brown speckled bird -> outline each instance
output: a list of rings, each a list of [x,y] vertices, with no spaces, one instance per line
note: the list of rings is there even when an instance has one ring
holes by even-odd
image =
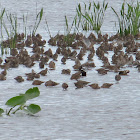
[[[5,69],[0,73],[3,74],[5,77],[7,74],[7,70]]]
[[[52,61],[50,61],[49,66],[50,69],[53,70],[55,69],[55,63]]]
[[[41,68],[44,68],[44,65],[45,63],[41,61],[39,64],[40,69]]]
[[[119,71],[119,75],[126,75],[131,71],[127,70],[123,70],[125,71]]]
[[[57,61],[58,55],[56,52],[52,57],[53,57],[53,60]]]
[[[93,89],[100,89],[99,85],[96,83],[92,83],[94,84],[88,85]]]
[[[100,87],[103,88],[109,88],[114,84],[110,83],[105,83]]]
[[[64,57],[63,56],[61,60],[62,64],[66,64],[66,58]]]
[[[121,79],[121,76],[119,74],[115,76],[115,80],[118,81],[122,80]]]
[[[71,71],[70,69],[63,69],[61,74],[65,74],[70,75]]]
[[[40,75],[45,76],[47,74],[48,68],[46,68],[46,69],[39,72]]]
[[[63,83],[62,86],[63,90],[67,90],[68,86],[68,84],[67,83]]]
[[[105,68],[99,68],[101,69],[97,69],[98,73],[102,75],[103,75],[107,74],[108,70],[103,69]]]
[[[19,83],[24,81],[25,80],[21,77],[23,76],[18,76],[14,78],[18,83],[19,81]]]
[[[75,79],[76,80],[80,78],[81,76],[81,72],[77,72],[73,74],[72,75],[70,79],[72,80]]]
[[[84,87],[89,83],[90,83],[90,82],[79,80],[75,83],[74,83],[77,89],[79,88],[83,88]]]
[[[34,80],[32,83],[32,85],[40,85],[45,82],[38,80]]]
[[[6,79],[5,75],[1,74],[0,75],[0,81],[2,81],[6,80]]]
[[[46,82],[45,84],[46,88],[48,86],[55,86],[59,84],[60,83],[55,82],[51,80],[50,80]]]

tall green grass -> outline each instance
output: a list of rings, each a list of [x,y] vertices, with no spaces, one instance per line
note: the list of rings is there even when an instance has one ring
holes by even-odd
[[[3,22],[3,18],[5,11],[5,9],[3,9],[2,11],[1,9],[0,18],[0,27],[1,31],[0,36],[1,34],[0,44],[1,50],[1,54],[4,54],[4,50],[1,44],[1,43],[3,40],[3,25],[2,27]]]
[[[41,8],[40,12],[36,15],[36,19],[35,23],[33,27],[32,35],[35,35],[41,21],[43,16],[43,8]]]
[[[76,23],[77,17],[75,16],[70,26],[67,18],[67,16],[65,16],[65,28],[64,33],[65,31],[64,36],[64,41],[67,45],[68,46],[72,45],[73,41],[74,42],[75,37],[75,32],[76,32],[74,27],[74,33],[72,34],[71,35],[71,31],[74,26],[75,24],[76,26]]]
[[[89,30],[93,30],[97,33],[99,33],[104,19],[106,9],[107,11],[108,3],[104,2],[106,1],[104,0],[102,4],[98,3],[100,2],[96,3],[93,0],[93,3],[89,2],[89,4],[84,3],[84,8],[82,11],[82,7],[80,3],[78,5],[76,9],[77,15],[77,20],[76,27],[79,28],[81,24],[82,29],[87,31]]]
[[[3,55],[4,51],[4,47],[13,48],[15,48],[17,43],[17,37],[19,33],[20,28],[17,16],[16,14],[8,13],[5,8],[1,10],[0,15],[0,32],[1,38],[0,42],[1,46],[1,51]],[[36,19],[31,32],[32,35],[35,35],[38,28],[42,19],[43,15],[43,8],[37,13],[36,18]],[[23,29],[23,32],[26,38],[27,34],[27,23],[28,19],[27,15],[23,15],[23,24],[22,22],[23,26],[22,25]],[[8,44],[7,42],[6,45],[8,46],[4,46],[3,41],[7,39]]]
[[[9,42],[9,46],[5,46],[10,48],[14,48],[16,47],[16,43],[18,31],[18,25],[17,16],[13,14],[10,13],[10,14],[7,13],[5,9],[3,9],[0,19],[1,25],[1,47],[3,50],[3,46],[4,48],[2,41],[3,43],[4,36],[3,38],[3,34],[8,36],[7,37],[7,38]],[[6,22],[5,20],[6,18]]]
[[[120,13],[117,13],[113,7],[111,7],[113,11],[117,17],[119,23],[119,27],[118,32],[121,36],[125,36],[129,34],[136,35],[139,33],[140,25],[140,2],[137,1],[136,5],[135,6],[132,2],[131,4],[123,2],[120,10]]]

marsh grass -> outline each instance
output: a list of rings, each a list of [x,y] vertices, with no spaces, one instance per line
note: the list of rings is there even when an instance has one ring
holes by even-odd
[[[64,41],[68,47],[69,46],[73,44],[71,43],[73,43],[75,38],[75,34],[76,30],[75,29],[73,34],[71,34],[71,31],[74,26],[75,24],[76,26],[76,23],[77,17],[75,16],[70,26],[68,22],[67,16],[65,16],[65,30],[64,37]]]
[[[77,15],[77,19],[76,28],[79,28],[81,24],[82,29],[86,31],[90,30],[94,30],[97,34],[100,32],[101,26],[102,26],[105,14],[106,9],[107,11],[108,3],[104,2],[106,1],[104,0],[102,4],[98,3],[100,2],[96,3],[93,0],[93,3],[89,2],[89,4],[84,3],[84,10],[82,10],[82,7],[80,3],[78,5],[76,9]]]
[[[50,38],[52,38],[52,37],[49,26],[47,20],[48,19],[45,19],[46,27],[47,28],[45,28],[48,33]]]
[[[7,49],[4,48],[15,48],[17,44],[18,40],[18,36],[20,28],[20,25],[18,21],[17,15],[15,14],[8,13],[5,8],[1,10],[0,15],[0,32],[1,40],[0,38],[1,53],[2,55],[7,53]],[[31,30],[30,34],[33,35],[35,35],[38,28],[42,19],[43,15],[43,7],[36,15],[36,19],[32,29]],[[27,15],[23,15],[23,20],[21,24],[22,24],[21,26],[23,27],[24,39],[26,39],[27,33],[27,27],[28,17]],[[5,42],[6,40],[6,44]]]
[[[113,7],[111,7],[113,11],[117,17],[119,23],[119,27],[118,32],[121,36],[125,36],[129,34],[136,35],[139,33],[140,23],[140,2],[137,1],[137,3],[135,6],[132,2],[131,4],[123,2],[120,10],[120,12],[121,13],[117,13]],[[120,17],[119,15],[120,14]]]
[[[27,26],[28,16],[26,15],[27,16],[23,15],[23,30],[25,38],[27,37]]]
[[[1,9],[0,18],[0,23],[1,35],[0,33],[1,37],[0,43],[1,51],[2,56],[4,54],[4,50],[2,45],[1,44],[2,40],[3,42],[3,25],[2,27],[3,22],[3,18],[5,11],[5,7],[2,11]]]
[[[7,47],[14,48],[16,47],[17,33],[18,27],[17,16],[10,13],[9,15],[5,10],[4,8],[3,11],[1,15],[3,16],[0,17],[1,27],[1,49],[3,49],[3,47],[4,47],[2,42],[3,42],[4,37],[3,36],[3,31],[5,35],[5,32],[9,41],[9,46],[5,46]],[[7,21],[5,21],[3,17],[4,17],[5,14],[6,16]],[[1,51],[3,55],[3,50],[1,50]],[[9,27],[8,25],[9,23]]]
[[[43,8],[41,8],[40,12],[36,15],[36,19],[35,23],[33,27],[32,35],[35,35],[41,21],[43,16]]]

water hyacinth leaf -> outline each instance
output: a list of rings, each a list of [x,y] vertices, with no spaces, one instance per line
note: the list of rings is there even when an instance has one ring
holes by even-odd
[[[15,107],[15,106],[24,104],[26,101],[25,96],[21,95],[20,96],[16,96],[9,99],[6,103],[6,105],[13,107]]]
[[[32,99],[39,96],[40,95],[40,91],[39,91],[38,87],[34,87],[29,89],[28,89],[25,94],[26,101],[27,100]]]
[[[41,112],[41,109],[39,105],[33,104],[29,104],[31,105],[27,106],[27,110],[32,114],[35,114],[39,112],[40,110]]]
[[[4,111],[1,107],[0,110],[0,117],[3,112],[4,114]]]

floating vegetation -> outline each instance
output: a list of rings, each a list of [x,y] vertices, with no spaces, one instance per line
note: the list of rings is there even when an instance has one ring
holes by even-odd
[[[17,111],[22,110],[26,112],[27,114],[32,115],[33,115],[39,112],[40,110],[41,112],[41,109],[39,105],[33,104],[27,105],[25,104],[26,102],[27,101],[34,98],[38,97],[40,94],[40,92],[38,88],[36,87],[34,87],[29,89],[24,93],[26,94],[20,94],[17,96],[10,98],[6,103],[7,106],[12,107],[8,110],[10,111],[6,111],[6,115],[15,114]],[[0,116],[3,112],[4,114],[4,110],[0,108]],[[14,111],[14,109],[16,106],[17,108]]]

